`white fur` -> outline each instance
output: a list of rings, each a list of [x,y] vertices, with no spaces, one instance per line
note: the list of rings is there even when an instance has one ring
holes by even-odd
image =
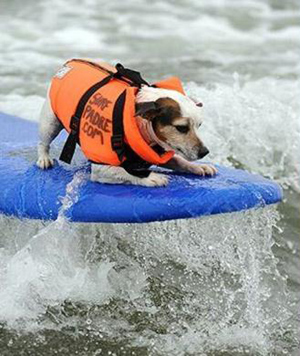
[[[217,169],[214,166],[205,164],[195,164],[191,162],[188,161],[182,157],[178,155],[174,155],[174,157],[168,162],[164,166],[164,167],[178,171],[182,172],[186,172],[199,175],[201,176],[208,175],[214,175],[217,173]]]
[[[130,184],[146,186],[150,187],[157,186],[166,186],[168,183],[168,177],[165,175],[153,172],[152,171],[148,177],[144,178],[137,177],[130,174],[121,167],[115,166],[104,165],[100,165],[92,164],[91,180],[97,182],[103,183],[118,184],[122,184],[126,183]]]
[[[63,127],[59,121],[56,117],[51,107],[49,97],[49,92],[47,98],[42,108],[39,121],[39,134],[38,153],[38,157],[37,164],[41,169],[45,169],[49,168],[53,166],[53,161],[49,155],[50,147],[51,143],[63,128]]]

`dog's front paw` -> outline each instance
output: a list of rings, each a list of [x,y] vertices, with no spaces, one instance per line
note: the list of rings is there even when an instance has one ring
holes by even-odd
[[[39,157],[36,164],[37,164],[38,167],[42,169],[47,169],[52,167],[54,163],[52,159],[51,159],[49,155],[43,155]]]
[[[167,185],[169,180],[168,176],[162,174],[154,173],[156,172],[151,172],[149,176],[147,178],[143,178],[142,181],[142,185],[150,187],[161,186],[165,186]]]
[[[193,164],[193,168],[192,168],[191,172],[195,174],[204,176],[207,175],[212,176],[216,174],[217,173],[217,169],[213,165],[203,164]]]

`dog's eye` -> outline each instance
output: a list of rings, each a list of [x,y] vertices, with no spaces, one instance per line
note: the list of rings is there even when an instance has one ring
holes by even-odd
[[[187,133],[189,130],[189,126],[185,125],[176,125],[175,127],[177,130],[178,131],[181,133]]]

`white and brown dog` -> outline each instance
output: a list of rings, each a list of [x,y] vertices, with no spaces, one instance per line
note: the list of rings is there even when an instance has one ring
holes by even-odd
[[[136,118],[140,132],[144,139],[150,146],[154,145],[158,145],[166,150],[174,150],[176,153],[170,161],[162,166],[176,171],[191,173],[202,176],[207,175],[215,175],[217,171],[215,167],[211,165],[195,163],[190,162],[204,157],[209,153],[199,136],[199,129],[203,121],[203,111],[202,104],[197,104],[190,98],[174,90],[170,90],[146,86],[142,86],[136,97]],[[119,166],[102,165],[92,163],[91,172],[91,180],[102,183],[119,184],[126,183],[151,187],[156,186],[164,186],[168,184],[168,176],[156,172],[152,172],[146,177],[138,177],[129,173],[123,168]],[[50,168],[53,164],[53,160],[49,157],[50,144],[63,128],[53,111],[48,97],[42,109],[40,117],[38,153],[37,165],[42,169]],[[149,106],[150,103],[154,104]]]

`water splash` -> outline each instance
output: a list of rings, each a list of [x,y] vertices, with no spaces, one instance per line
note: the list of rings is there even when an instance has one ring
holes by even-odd
[[[24,236],[29,236],[29,243],[6,252],[6,261],[1,272],[0,313],[1,320],[11,327],[32,330],[56,329],[67,330],[75,325],[85,331],[88,323],[88,334],[96,335],[100,333],[108,340],[122,334],[132,347],[145,347],[154,354],[174,355],[195,354],[210,352],[240,352],[244,350],[265,355],[269,354],[287,331],[290,317],[284,279],[278,272],[273,251],[272,227],[276,224],[278,216],[273,207],[269,208],[200,219],[172,221],[137,225],[129,224],[71,224],[59,217],[59,222],[50,223],[30,239],[30,234],[44,224],[36,222],[27,223],[23,229]],[[1,224],[7,225],[7,217]],[[81,180],[76,177],[76,186]],[[281,311],[280,315],[276,312],[279,307]],[[69,206],[69,200],[64,206]]]
[[[300,125],[299,114],[300,110],[298,100],[300,87],[298,82],[281,81],[280,88],[284,90],[284,97],[278,91],[278,85],[276,81],[268,78],[244,83],[236,72],[233,77],[233,86],[218,84],[211,88],[202,88],[194,83],[187,84],[187,90],[190,95],[205,103],[204,108],[206,112],[206,120],[201,131],[201,136],[206,144],[210,149],[212,159],[224,164],[246,169],[252,172],[261,174],[276,180],[286,188],[290,187],[300,193],[300,162],[299,158],[300,144]]]
[[[67,212],[72,206],[78,202],[80,196],[79,191],[80,187],[89,179],[89,174],[84,170],[78,170],[74,175],[72,181],[67,184],[65,196],[60,199],[62,204],[59,210],[58,217],[57,221],[64,220],[65,216]]]
[[[67,298],[69,293],[74,294],[73,287],[74,281],[84,283],[84,276],[87,271],[80,265],[80,246],[83,242],[77,232],[72,228],[64,214],[79,200],[79,189],[87,178],[87,173],[78,170],[66,188],[66,195],[61,199],[62,203],[57,220],[44,226],[41,222],[32,225],[28,220],[25,225],[20,221],[7,218],[3,218],[4,224],[4,231],[9,227],[9,234],[15,234],[13,241],[19,241],[13,246],[10,242],[6,246],[7,250],[3,249],[4,257],[6,257],[6,263],[0,275],[2,288],[0,292],[0,308],[2,317],[13,321],[39,315],[45,311],[44,301],[49,305],[56,302],[56,298]],[[4,244],[6,238],[13,238],[4,232]],[[11,230],[17,226],[16,230]],[[7,257],[11,253],[10,259]]]

